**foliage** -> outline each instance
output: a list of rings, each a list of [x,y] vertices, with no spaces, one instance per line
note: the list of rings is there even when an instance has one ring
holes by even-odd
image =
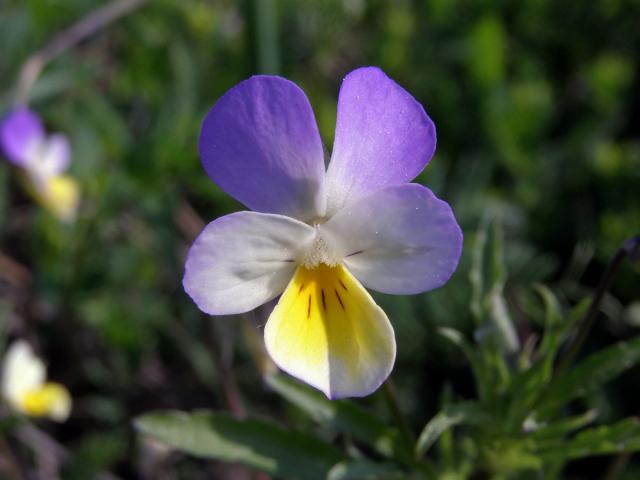
[[[464,401],[447,399],[440,411],[427,422],[410,452],[406,451],[401,429],[387,426],[375,416],[348,400],[330,401],[314,390],[280,374],[268,377],[268,384],[277,392],[335,435],[343,435],[346,443],[344,457],[351,456],[350,461],[319,466],[320,477],[337,478],[439,478],[466,479],[481,474],[496,478],[558,478],[565,465],[572,460],[600,455],[640,452],[640,421],[634,417],[598,425],[599,415],[596,410],[582,410],[572,401],[592,394],[625,371],[640,363],[640,337],[613,345],[591,354],[574,366],[561,370],[557,366],[562,347],[573,339],[576,323],[585,309],[581,303],[568,312],[562,312],[556,296],[546,287],[538,286],[538,293],[544,305],[544,333],[537,345],[526,350],[517,348],[504,341],[505,333],[475,335],[479,339],[472,344],[459,332],[452,329],[441,329],[442,336],[458,346],[472,363],[478,398]],[[219,429],[208,416],[162,413],[145,415],[139,422],[141,431],[192,454],[235,461],[252,441],[239,442],[231,454],[225,446],[218,447],[216,441]],[[501,237],[494,226],[488,243],[486,228],[478,234],[473,254],[477,260],[487,256],[491,262],[476,261],[470,275],[476,288],[471,305],[480,329],[507,330],[512,335],[513,328],[506,310],[502,321],[496,323],[493,305],[505,282]],[[320,455],[326,446],[314,446],[307,453],[292,449],[279,449],[270,457],[273,463],[295,466],[304,455]],[[263,466],[257,461],[245,461],[252,466],[274,474],[273,466]],[[238,427],[221,436],[231,441],[243,430]],[[436,458],[428,454],[436,443],[441,451]],[[203,430],[211,435],[209,442],[203,440]],[[304,474],[292,472],[291,478],[304,478]],[[309,461],[309,476],[315,466]],[[304,440],[310,443],[314,437]]]
[[[82,184],[83,202],[78,222],[65,227],[29,201],[14,170],[0,161],[0,348],[16,338],[27,338],[49,364],[50,377],[67,385],[75,398],[71,421],[61,425],[17,419],[4,412],[0,422],[0,456],[6,457],[3,442],[30,477],[56,478],[44,470],[52,465],[61,478],[88,478],[108,471],[123,478],[154,478],[160,471],[179,478],[232,478],[238,472],[221,461],[234,460],[272,474],[296,477],[296,465],[318,445],[317,471],[332,478],[592,478],[612,474],[613,455],[637,451],[638,324],[638,267],[625,262],[604,299],[592,334],[576,363],[557,371],[605,266],[623,240],[640,231],[640,144],[637,129],[640,106],[640,6],[636,0],[573,2],[526,0],[519,2],[294,0],[156,0],[110,25],[48,63],[31,92],[30,101],[51,130],[69,134],[73,148],[72,173]],[[458,272],[444,289],[406,298],[375,296],[397,330],[398,356],[393,375],[401,409],[417,439],[410,439],[385,406],[383,395],[335,403],[289,378],[269,372],[259,348],[265,311],[239,318],[208,318],[201,316],[180,288],[185,250],[204,223],[241,207],[211,183],[198,162],[197,141],[201,119],[217,98],[235,83],[255,73],[279,73],[298,83],[308,93],[329,152],[332,144],[337,94],[341,78],[355,66],[378,64],[423,104],[438,127],[438,157],[417,180],[451,203],[465,234],[465,248]],[[12,106],[21,65],[57,33],[104,3],[97,0],[2,0],[0,10],[0,116]],[[640,476],[637,457],[618,457],[629,480]],[[184,444],[189,429],[216,445]],[[248,452],[252,433],[275,443]],[[173,453],[154,438],[200,457]],[[241,420],[220,413],[225,410],[250,414]]]

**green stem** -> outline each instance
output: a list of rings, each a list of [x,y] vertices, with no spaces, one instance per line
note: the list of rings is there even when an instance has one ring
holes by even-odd
[[[409,449],[413,449],[416,439],[412,431],[406,418],[400,408],[397,396],[397,392],[392,380],[389,377],[382,386],[382,392],[390,411]]]
[[[209,323],[209,343],[216,365],[221,382],[221,385],[225,400],[229,409],[234,416],[239,419],[244,419],[247,415],[233,370],[232,366],[224,359],[222,349],[217,339],[221,337],[215,330],[215,320],[205,315],[201,315],[204,321]]]
[[[274,0],[248,0],[247,4],[249,21],[252,28],[249,29],[250,41],[255,70],[259,73],[264,74],[280,74],[280,54],[278,32],[278,21],[277,2]]]
[[[0,436],[0,456],[4,461],[4,469],[0,471],[7,475],[7,478],[11,480],[24,480],[25,478],[17,460],[10,446],[4,437]]]
[[[626,257],[630,258],[634,261],[640,261],[640,234],[630,238],[624,242],[608,265],[603,276],[601,277],[588,310],[578,326],[578,334],[574,337],[573,341],[568,348],[566,354],[556,368],[556,373],[564,370],[574,361],[585,342],[596,320],[600,304],[615,274]]]
[[[99,7],[88,14],[75,23],[52,38],[47,45],[28,58],[20,70],[16,95],[16,104],[27,104],[30,90],[46,64],[57,56],[121,17],[138,8],[150,0],[114,0]]]
[[[621,474],[625,471],[628,464],[631,458],[631,453],[626,453],[615,457],[611,463],[603,476],[603,480],[615,480],[619,478]]]

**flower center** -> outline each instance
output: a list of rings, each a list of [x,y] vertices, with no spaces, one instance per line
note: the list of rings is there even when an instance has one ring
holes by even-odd
[[[322,264],[326,265],[330,267],[335,267],[340,261],[337,255],[333,252],[325,239],[320,232],[318,226],[316,226],[316,235],[314,239],[310,244],[303,254],[300,263],[307,269],[313,269]]]

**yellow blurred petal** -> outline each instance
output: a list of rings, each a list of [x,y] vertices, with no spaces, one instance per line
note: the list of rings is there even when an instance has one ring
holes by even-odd
[[[41,417],[45,416],[57,421],[62,422],[66,420],[70,413],[72,401],[69,392],[63,385],[56,383],[48,382],[38,389],[27,393],[22,397],[21,408],[22,412],[28,415],[36,417]]]
[[[67,222],[71,222],[75,220],[80,198],[80,191],[77,183],[72,177],[64,176],[54,176],[48,180],[42,194],[42,201],[44,206],[60,219]]]
[[[65,175],[60,175],[43,178],[30,175],[24,175],[24,184],[26,188],[36,200],[39,203],[62,221],[70,223],[74,221],[76,217],[80,199],[80,189],[78,184],[72,177]]]
[[[366,396],[376,390],[388,376],[394,364],[396,350],[394,333],[386,315],[362,286],[342,265],[331,267],[321,264],[312,270],[299,266],[294,276],[271,315],[265,327],[265,345],[271,357],[281,369],[321,390],[330,398]]]

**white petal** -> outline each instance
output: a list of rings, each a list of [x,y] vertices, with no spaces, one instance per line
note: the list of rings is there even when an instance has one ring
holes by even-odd
[[[13,408],[19,409],[23,398],[26,393],[38,389],[44,384],[46,376],[46,369],[44,364],[39,358],[35,356],[29,344],[23,340],[17,340],[10,345],[4,359],[2,379],[2,395]]]
[[[57,390],[53,400],[48,414],[51,419],[58,422],[63,422],[67,420],[70,415],[72,407],[72,399],[70,394],[66,388],[58,384],[53,384],[57,386]]]
[[[34,145],[29,149],[27,162],[25,166],[30,171],[31,175],[43,181],[53,176],[58,175],[65,171],[69,166],[71,154],[70,146],[67,137],[61,134],[54,134]]]
[[[341,210],[325,224],[320,226],[321,233],[327,240],[331,248],[344,258],[344,264],[367,287],[384,293],[397,294],[414,294],[434,289],[446,283],[457,267],[462,245],[462,233],[448,204],[436,197],[429,189],[417,184],[407,184],[387,188],[361,199]]]
[[[300,249],[315,237],[315,230],[302,222],[280,215],[251,212],[238,212],[218,219],[206,226],[189,251],[183,283],[185,289],[201,310],[212,315],[234,314],[247,312],[274,298],[282,292],[293,275]]]
[[[70,162],[71,152],[70,146],[67,137],[61,134],[53,134],[48,139],[44,151],[42,162],[44,170],[52,175],[56,175],[65,171],[68,167]]]

